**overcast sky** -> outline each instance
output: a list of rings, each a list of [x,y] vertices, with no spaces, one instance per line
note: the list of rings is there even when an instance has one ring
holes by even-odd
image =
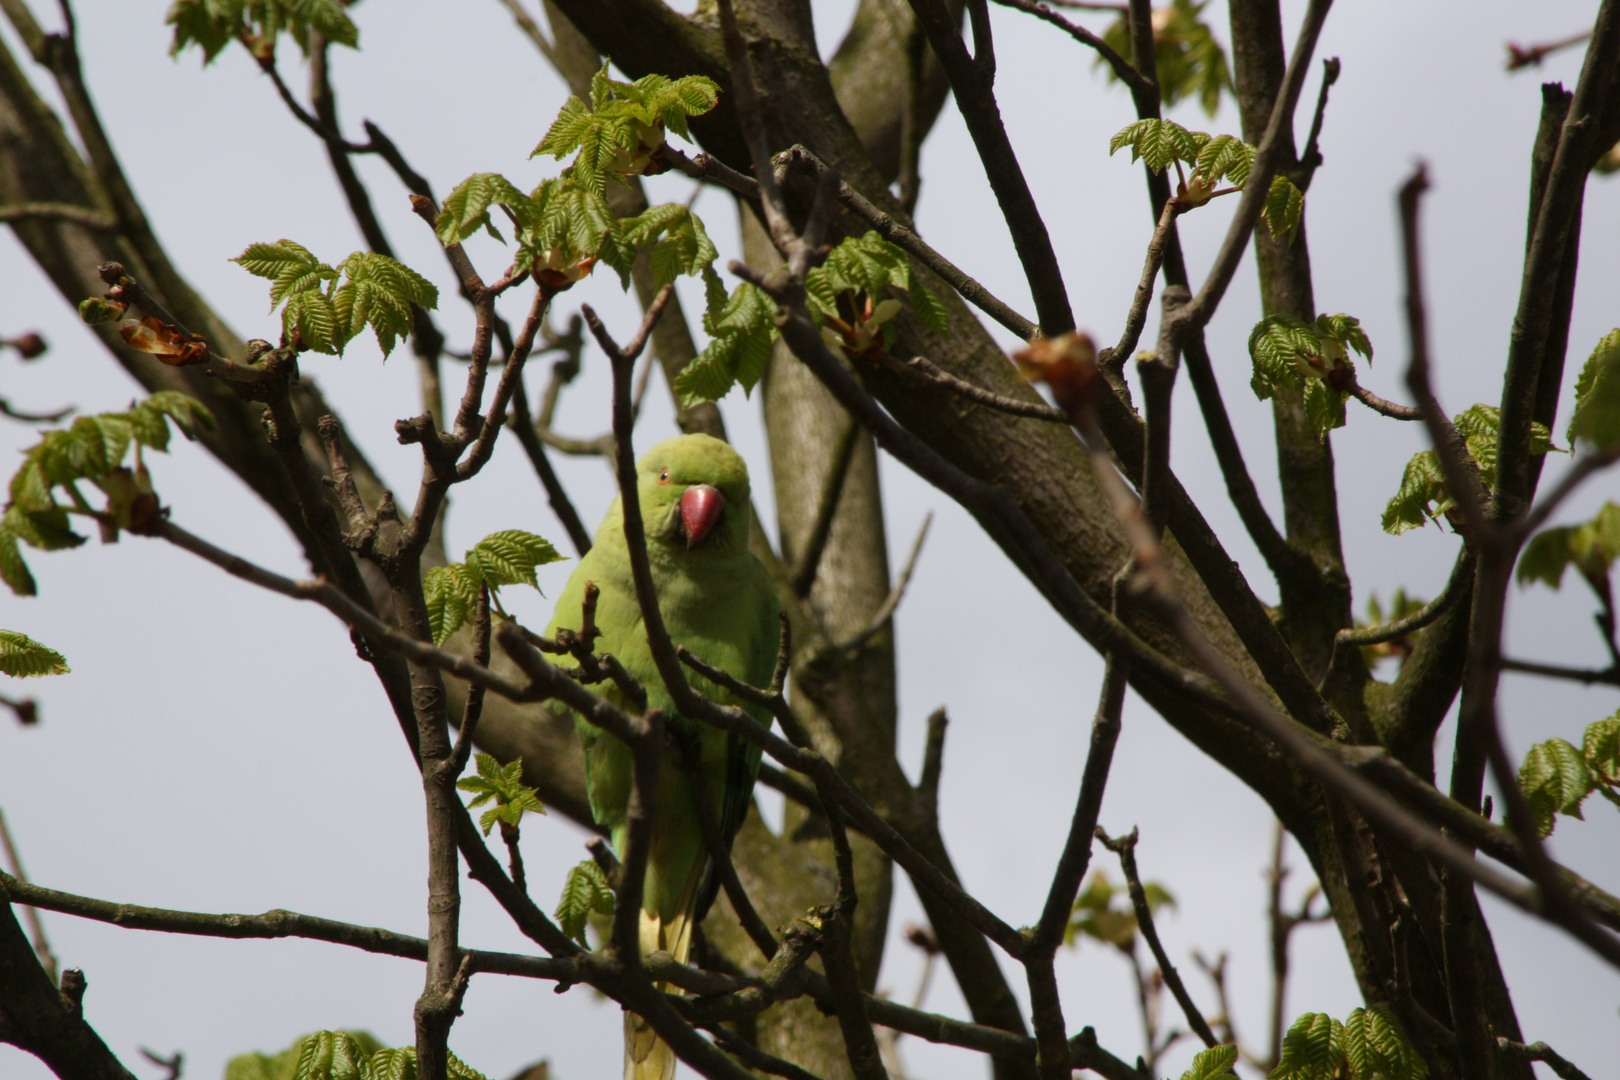
[[[130,903],[213,911],[293,910],[418,934],[425,929],[420,784],[368,667],[355,661],[344,628],[323,610],[259,592],[170,547],[130,536],[116,545],[32,556],[39,599],[0,598],[0,626],[27,632],[67,654],[73,675],[0,688],[39,697],[44,721],[32,730],[0,723],[0,799],[32,879],[53,887]],[[1405,357],[1393,193],[1421,157],[1435,184],[1424,209],[1431,330],[1441,400],[1451,412],[1495,400],[1519,282],[1529,150],[1540,106],[1537,72],[1503,73],[1504,42],[1556,39],[1590,24],[1594,4],[1509,2],[1416,5],[1388,0],[1336,8],[1317,54],[1342,57],[1307,209],[1318,307],[1359,316],[1378,352],[1363,382],[1400,401]],[[1072,807],[1101,666],[960,510],[890,460],[882,461],[889,541],[897,567],[925,512],[937,520],[898,622],[902,762],[915,773],[928,712],[950,709],[941,816],[964,884],[1015,926],[1034,920]],[[317,142],[291,119],[252,62],[234,47],[205,71],[194,54],[169,61],[162,3],[98,0],[78,7],[85,72],[137,193],[181,269],[242,337],[275,335],[263,283],[226,261],[252,242],[290,237],[333,263],[361,244]],[[185,1051],[189,1080],[214,1080],[233,1053],[278,1050],[314,1028],[370,1028],[388,1045],[409,1044],[421,965],[305,941],[237,942],[147,934],[46,914],[58,956],[88,973],[87,1016],[137,1076],[162,1076],[136,1050]],[[526,188],[556,168],[526,158],[567,94],[498,3],[372,2],[353,8],[364,52],[333,52],[344,124],[375,119],[441,193],[473,171],[501,171]],[[1263,878],[1273,821],[1264,804],[1132,698],[1101,817],[1111,833],[1141,827],[1141,870],[1178,897],[1160,932],[1206,1013],[1214,1004],[1189,952],[1227,953],[1236,1027],[1250,1045],[1265,1043],[1269,989]],[[1001,109],[1052,232],[1079,323],[1107,340],[1118,334],[1151,229],[1139,168],[1107,153],[1108,136],[1134,118],[1127,94],[1106,85],[1088,53],[1051,28],[995,7]],[[558,997],[546,983],[480,975],[451,1038],[458,1055],[497,1080],[544,1056],[560,1080],[617,1075],[620,1051],[618,1008],[581,987]],[[1428,598],[1442,586],[1459,541],[1432,526],[1395,539],[1379,531],[1378,515],[1422,437],[1408,426],[1354,408],[1335,441],[1346,553],[1359,607],[1399,586]],[[1614,1060],[1620,977],[1557,932],[1485,901],[1527,1040],[1545,1040],[1596,1076]],[[0,353],[0,393],[21,409],[121,410],[138,393],[6,231],[0,233],[0,336],[38,328],[54,349],[31,366]],[[918,227],[926,239],[1023,312],[1033,306],[960,118],[949,104],[924,150]],[[305,572],[281,523],[206,454],[186,444],[147,460],[177,523],[286,574]],[[391,421],[420,411],[408,353],[385,364],[366,338],[341,359],[304,360],[395,490],[413,490],[420,457],[393,443]],[[452,556],[499,527],[565,539],[515,443],[505,438],[480,481],[456,492],[448,526]],[[1599,337],[1620,322],[1620,180],[1593,179],[1589,186],[1567,381]],[[1268,410],[1249,394],[1244,340],[1259,312],[1250,260],[1209,329],[1210,350],[1262,496],[1278,511]],[[1127,1060],[1142,1047],[1126,966],[1101,947],[1083,947],[1059,959],[1066,1018]],[[1599,666],[1605,657],[1590,620],[1595,601],[1574,578],[1562,593],[1513,591],[1509,655]],[[1586,724],[1616,710],[1617,693],[1507,675],[1501,701],[1513,752],[1554,735],[1577,742]],[[1235,518],[1184,389],[1174,466],[1266,600],[1275,589]],[[1345,1014],[1359,1002],[1336,932],[1319,926],[1298,932],[1287,1011]],[[454,294],[435,242],[380,161],[359,159],[400,257]],[[1552,850],[1602,886],[1620,891],[1620,817],[1593,799],[1588,822],[1560,821]],[[549,909],[584,834],[559,818],[530,818],[523,840],[533,894]],[[585,436],[607,428],[605,362],[593,352],[558,425]],[[929,1080],[983,1077],[983,1058],[906,1038],[900,1043],[911,1074]],[[500,950],[529,947],[477,887],[466,889],[464,944]],[[559,463],[584,519],[598,521],[613,491],[600,461]],[[1181,220],[1195,279],[1224,234],[1232,199]],[[756,403],[736,393],[722,406],[757,480],[769,475]],[[607,273],[565,295],[560,311],[590,301],[623,333],[637,316]],[[733,206],[709,191],[695,203],[726,259],[737,255]],[[919,956],[896,935],[879,981],[898,997],[913,994]],[[1592,483],[1560,520],[1582,520],[1620,489],[1612,473]],[[35,1059],[0,1046],[0,1077],[28,1080],[49,1075]],[[835,48],[850,3],[817,5],[821,49]],[[1230,104],[1212,121],[1189,102],[1172,115],[1193,129],[1236,132]],[[637,431],[643,447],[674,429],[661,394]],[[462,349],[472,333],[468,310],[449,301],[439,324]],[[508,589],[515,614],[541,626],[550,601]],[[1575,82],[1579,51],[1550,58],[1540,77]],[[926,1005],[963,1016],[956,988],[940,977]],[[470,245],[486,277],[506,264],[493,241]],[[902,879],[892,925],[921,917]],[[21,450],[36,434],[3,421],[0,442]],[[654,196],[684,200],[691,184],[666,175]],[[555,597],[573,564],[543,569],[541,584]],[[1160,1066],[1175,1076],[1194,1050],[1184,1042]],[[1293,897],[1310,879],[1294,850]],[[1284,4],[1290,42],[1302,3]]]

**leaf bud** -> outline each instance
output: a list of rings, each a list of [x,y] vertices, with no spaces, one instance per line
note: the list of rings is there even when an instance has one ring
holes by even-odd
[[[42,355],[48,348],[47,344],[41,335],[36,332],[27,332],[17,337],[0,343],[8,345],[17,350],[23,360],[32,360]]]

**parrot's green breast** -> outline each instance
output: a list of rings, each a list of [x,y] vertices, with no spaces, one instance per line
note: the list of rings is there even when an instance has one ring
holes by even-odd
[[[746,465],[728,445],[706,436],[682,436],[653,446],[638,463],[639,497],[648,534],[649,561],[663,619],[673,642],[751,685],[765,686],[770,678],[778,645],[779,626],[775,588],[762,564],[747,549],[749,495]],[[559,598],[547,637],[561,628],[579,629],[586,582],[598,585],[596,651],[612,653],[647,692],[650,707],[665,709],[672,728],[687,726],[697,734],[703,771],[714,811],[728,842],[744,821],[758,767],[758,749],[705,724],[675,717],[673,702],[654,666],[634,588],[619,503],[615,502]],[[644,904],[646,911],[672,919],[705,864],[700,823],[690,784],[671,747],[665,749]],[[622,851],[624,821],[631,788],[631,756],[625,745],[582,719],[576,721],[586,758],[586,779],[592,813]],[[721,522],[704,542],[690,549],[679,534],[678,505],[682,491],[702,483],[718,489],[727,500]],[[688,670],[688,678],[700,692],[724,704],[739,704],[731,696]],[[592,688],[623,707],[633,708],[611,683]],[[768,715],[754,706],[747,710],[768,724]]]

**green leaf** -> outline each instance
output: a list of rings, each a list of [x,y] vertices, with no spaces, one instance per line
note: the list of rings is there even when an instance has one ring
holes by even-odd
[[[481,229],[487,229],[495,239],[504,243],[504,239],[490,219],[489,208],[496,205],[506,206],[522,222],[534,213],[531,200],[501,175],[493,173],[481,173],[467,178],[446,197],[436,223],[436,233],[445,246],[463,242]]]
[[[1120,148],[1130,146],[1133,161],[1142,160],[1152,172],[1163,172],[1174,162],[1179,160],[1195,166],[1204,144],[1196,135],[1172,121],[1160,119],[1144,119],[1132,123],[1115,134],[1110,141],[1109,150],[1111,157]]]
[[[1238,1047],[1234,1044],[1223,1044],[1199,1052],[1195,1057],[1190,1068],[1182,1074],[1181,1080],[1219,1080],[1219,1078],[1232,1078],[1236,1076],[1233,1068],[1238,1058]]]
[[[592,860],[587,859],[570,869],[554,915],[564,933],[584,946],[589,947],[585,932],[588,919],[593,914],[609,916],[613,913],[613,893],[600,867]]]
[[[37,585],[20,550],[19,538],[6,519],[0,519],[0,579],[18,596],[37,596]]]
[[[486,837],[498,820],[516,828],[525,812],[546,813],[534,788],[521,784],[522,763],[521,757],[502,767],[492,755],[480,753],[474,758],[478,776],[462,778],[457,783],[457,788],[476,794],[467,806],[476,808],[492,801],[496,805],[482,815],[480,825]]]
[[[1272,181],[1264,205],[1262,216],[1273,238],[1290,239],[1302,219],[1304,204],[1304,194],[1287,177],[1275,176]]]
[[[1424,1080],[1427,1075],[1427,1064],[1406,1038],[1387,1005],[1375,1005],[1353,1010],[1343,1023],[1342,1042],[1350,1080]]]
[[[188,440],[193,440],[198,430],[214,430],[216,422],[211,412],[198,400],[182,392],[163,389],[154,393],[122,416],[129,423],[134,439],[147,448],[163,451],[167,449],[169,438],[168,422],[172,422]]]
[[[1584,733],[1582,755],[1589,769],[1608,784],[1620,783],[1620,710],[1613,715],[1589,725]]]
[[[1336,1080],[1340,1075],[1340,1066],[1346,1064],[1343,1049],[1343,1024],[1324,1013],[1307,1013],[1297,1018],[1290,1026],[1284,1037],[1278,1067],[1268,1075],[1271,1080]]]
[[[1196,98],[1207,115],[1215,116],[1222,93],[1234,93],[1226,54],[1208,25],[1200,17],[1208,2],[1195,3],[1190,0],[1173,0],[1169,4],[1155,9],[1153,21],[1154,62],[1163,105],[1168,108],[1183,100]],[[1122,15],[1104,31],[1103,40],[1122,56],[1132,58],[1132,45],[1127,18]],[[1118,80],[1112,69],[1100,57],[1095,64],[1106,71],[1110,82]]]
[[[295,1080],[364,1080],[363,1068],[371,1054],[352,1036],[342,1031],[321,1031],[305,1037],[300,1048]]]
[[[1575,404],[1568,431],[1570,441],[1582,440],[1597,448],[1607,448],[1620,440],[1620,329],[1615,329],[1600,340],[1583,366],[1576,385]]]
[[[0,629],[0,673],[19,678],[66,674],[71,671],[62,654],[19,632]]]
[[[1214,181],[1225,179],[1240,188],[1246,183],[1257,151],[1237,137],[1223,134],[1214,137],[1201,148],[1194,163],[1194,173]]]
[[[703,271],[709,307],[703,318],[704,329],[711,335],[711,342],[677,377],[674,387],[684,406],[724,397],[734,385],[741,383],[749,394],[762,376],[778,333],[775,323],[775,304],[764,292],[747,282],[740,283],[728,297],[712,267]]]
[[[274,310],[288,295],[320,288],[322,282],[338,280],[339,273],[335,268],[322,262],[307,249],[291,240],[283,239],[273,243],[258,243],[250,245],[240,256],[231,260],[255,275],[272,281],[270,311]]]
[[[414,1047],[387,1048],[376,1051],[369,1059],[366,1066],[366,1080],[416,1080],[417,1075],[415,1051]]]
[[[1416,454],[1407,464],[1399,490],[1386,507],[1382,520],[1383,530],[1395,535],[1423,525],[1455,508],[1456,504],[1449,494],[1439,460],[1433,450]],[[1453,418],[1454,425],[1464,438],[1466,448],[1487,489],[1495,484],[1500,409],[1477,403]],[[1548,430],[1543,424],[1532,423],[1530,453],[1541,454],[1553,449]]]
[[[505,530],[488,535],[466,553],[464,562],[470,573],[493,589],[503,585],[525,584],[540,591],[535,573],[536,567],[565,560],[550,542],[534,534],[520,530]]]
[[[1563,813],[1578,819],[1582,817],[1581,804],[1596,786],[1596,782],[1581,752],[1564,740],[1555,738],[1533,745],[1520,769],[1519,786],[1529,803],[1539,834],[1545,837],[1554,830],[1555,814]]]
[[[1255,325],[1248,341],[1254,368],[1250,386],[1262,401],[1284,393],[1301,395],[1306,413],[1319,438],[1344,425],[1347,392],[1338,388],[1346,377],[1353,379],[1354,369],[1347,355],[1346,342],[1367,356],[1372,350],[1354,317],[1342,315],[1321,315],[1313,324],[1285,315],[1270,316]]]
[[[590,103],[571,97],[531,156],[548,154],[558,159],[575,154],[570,170],[574,182],[600,194],[605,180],[643,172],[650,163],[653,153],[663,144],[665,128],[684,138],[688,137],[688,118],[710,111],[718,101],[718,85],[701,76],[689,76],[673,80],[655,73],[626,84],[609,78],[606,64],[593,76]]]
[[[283,310],[283,330],[288,338],[296,341],[305,349],[330,355],[340,354],[352,335],[349,331],[347,320],[340,320],[331,298],[321,292],[311,290],[293,294]]]
[[[468,577],[465,567],[459,564],[431,568],[423,574],[422,583],[434,645],[441,645],[463,625],[469,613],[477,603],[478,583]]]
[[[240,38],[257,50],[273,53],[275,40],[280,33],[287,33],[308,57],[312,31],[335,43],[358,48],[358,29],[336,0],[175,0],[165,21],[175,29],[169,54],[175,56],[192,44],[203,50],[205,66],[233,40]]]

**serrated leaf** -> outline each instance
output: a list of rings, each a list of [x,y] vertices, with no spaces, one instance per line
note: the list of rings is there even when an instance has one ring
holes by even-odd
[[[364,1080],[363,1068],[370,1055],[351,1035],[340,1031],[321,1031],[306,1037],[301,1046],[294,1080]]]
[[[554,916],[566,936],[589,948],[585,932],[588,919],[592,914],[611,915],[613,911],[613,894],[601,869],[593,860],[585,860],[569,870]]]
[[[291,295],[320,288],[323,282],[336,281],[339,275],[335,268],[321,261],[307,249],[293,241],[284,239],[272,243],[259,243],[251,245],[233,261],[254,275],[271,280],[270,307],[271,312],[284,300]]]
[[[1556,814],[1564,814],[1578,818],[1582,817],[1581,804],[1595,787],[1595,780],[1581,752],[1564,740],[1555,738],[1532,746],[1519,772],[1519,786],[1529,804],[1539,833],[1544,837],[1553,832]]]
[[[366,1080],[416,1080],[417,1075],[415,1053],[414,1047],[390,1048],[376,1051],[367,1062]]]
[[[435,226],[436,234],[445,246],[462,242],[482,229],[487,229],[494,238],[504,244],[504,239],[490,219],[489,208],[497,204],[510,208],[522,222],[533,213],[530,197],[525,195],[500,174],[482,173],[467,178],[446,197]]]
[[[1198,154],[1194,166],[1195,173],[1211,180],[1227,179],[1234,185],[1241,188],[1246,182],[1255,156],[1255,149],[1233,135],[1216,135],[1203,145]]]
[[[708,294],[710,306],[704,317],[704,328],[711,336],[710,344],[677,377],[674,387],[684,406],[707,400],[718,400],[740,382],[748,393],[762,376],[778,333],[774,320],[775,304],[764,292],[744,281],[735,288],[716,315],[715,309],[716,295],[711,285]]]
[[[1575,404],[1567,435],[1571,441],[1581,440],[1597,448],[1607,448],[1620,440],[1620,329],[1615,329],[1600,340],[1584,364],[1576,383]]]
[[[1205,135],[1203,139],[1172,121],[1160,119],[1144,119],[1127,126],[1110,139],[1110,155],[1126,145],[1132,149],[1132,161],[1142,160],[1152,172],[1163,172],[1175,161],[1183,161],[1195,166],[1200,151],[1209,137]]]
[[[340,321],[332,299],[318,291],[306,291],[291,295],[283,310],[283,328],[287,338],[297,340],[304,349],[331,355],[340,354],[351,337],[346,319]]]
[[[523,530],[505,530],[488,535],[465,554],[464,564],[477,578],[495,588],[504,585],[524,584],[539,590],[535,572],[537,567],[565,559],[548,540]]]
[[[1589,725],[1584,733],[1582,753],[1589,768],[1609,783],[1620,781],[1620,710],[1613,715]]]
[[[1287,177],[1277,176],[1273,179],[1264,204],[1262,216],[1273,238],[1290,239],[1303,218],[1304,194]]]
[[[0,630],[0,673],[20,678],[67,674],[71,670],[62,654],[21,633],[8,630]]]
[[[213,430],[217,424],[210,410],[195,398],[179,391],[163,390],[154,393],[121,417],[129,423],[134,439],[147,448],[162,451],[166,450],[169,442],[169,421],[189,440],[193,440],[198,430]]]
[[[1223,1044],[1203,1050],[1196,1054],[1190,1068],[1182,1074],[1181,1080],[1220,1080],[1220,1078],[1236,1078],[1232,1067],[1236,1062],[1239,1050],[1235,1044]]]
[[[1283,1040],[1278,1066],[1269,1075],[1269,1080],[1336,1080],[1345,1061],[1343,1050],[1343,1025],[1331,1016],[1321,1013],[1307,1013],[1297,1018],[1290,1026]]]
[[[0,579],[18,596],[37,596],[37,585],[21,552],[18,536],[0,519]]]
[[[431,632],[435,645],[441,645],[464,624],[469,613],[477,602],[477,582],[469,582],[463,566],[453,564],[430,569],[423,574],[422,583]]]
[[[1353,1010],[1343,1024],[1342,1041],[1348,1072],[1348,1080],[1424,1080],[1427,1075],[1427,1065],[1404,1035],[1388,1006],[1380,1004]]]

